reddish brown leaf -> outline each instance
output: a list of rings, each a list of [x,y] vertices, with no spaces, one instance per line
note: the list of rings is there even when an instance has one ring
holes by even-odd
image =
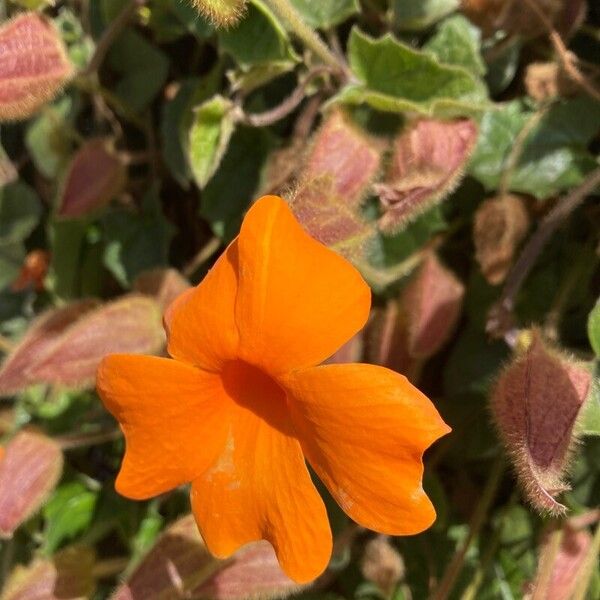
[[[201,538],[192,514],[178,520],[167,529],[133,573],[114,593],[110,600],[177,600],[181,598],[219,600],[240,600],[248,598],[281,598],[301,588],[287,577],[281,571],[272,547],[266,542],[252,543],[239,550],[231,559],[223,561],[217,560],[209,554]]]
[[[14,18],[0,28],[0,121],[28,118],[45,103],[53,99],[71,76],[73,71],[60,37],[54,26],[37,13],[27,12]]]
[[[192,593],[192,597],[210,600],[244,600],[254,598],[272,599],[285,597],[305,587],[294,582],[284,574],[280,567],[272,546],[267,542],[258,542],[247,545],[240,550],[228,561],[222,561],[218,569],[204,582],[195,588]]]
[[[426,359],[435,354],[447,341],[452,333],[460,315],[464,293],[464,287],[454,274],[441,264],[434,253],[429,253],[404,290],[401,297],[401,306],[406,315],[408,330],[408,353],[415,358]]]
[[[76,388],[88,387],[94,385],[97,366],[103,357],[112,353],[140,353],[145,354],[158,352],[163,346],[165,341],[160,307],[155,300],[145,296],[132,294],[100,307],[84,316],[68,328],[44,354],[27,369],[30,380]]]
[[[512,265],[516,249],[526,234],[529,226],[529,218],[524,203],[519,197],[512,194],[486,200],[480,205],[475,215],[473,236],[476,251],[475,256],[487,281],[493,285],[499,284],[504,280]]]
[[[358,208],[379,170],[382,150],[381,144],[359,129],[343,111],[337,110],[330,113],[315,136],[304,167],[302,179],[309,183],[318,179],[330,179],[333,184],[329,194],[342,198],[348,207],[354,209]]]
[[[94,561],[93,551],[84,548],[74,547],[63,550],[56,554],[52,560],[46,559],[35,559],[28,567],[18,565],[12,572],[7,582],[0,600],[83,600],[89,598],[93,593],[95,587],[92,572]]]
[[[592,544],[592,537],[588,531],[574,528],[570,520],[565,522],[562,528],[552,531],[544,536],[538,563],[538,573],[529,591],[534,597],[546,600],[567,600],[571,599],[586,568],[586,560]]]
[[[430,119],[421,119],[401,133],[394,142],[394,155],[385,182],[375,185],[375,190],[379,195],[384,212],[379,222],[382,232],[394,232],[400,230],[434,204],[444,199],[456,186],[462,177],[465,166],[477,141],[477,126],[473,121],[465,119],[447,122]]]
[[[4,456],[0,462],[0,537],[10,537],[18,527],[39,509],[57,483],[62,473],[63,459],[60,446],[44,435],[28,431],[21,431],[7,445]]]
[[[0,370],[0,396],[12,395],[28,387],[33,381],[27,374],[27,369],[42,357],[49,348],[54,345],[69,325],[75,322],[82,316],[99,305],[97,300],[82,300],[64,307],[48,311],[39,317],[33,322],[22,340],[4,361]]]
[[[182,293],[191,287],[190,282],[178,271],[172,268],[164,269],[159,268],[144,272],[136,278],[133,284],[133,289],[140,293],[154,297],[163,310],[176,298]]]
[[[184,597],[191,597],[189,594],[193,587],[206,580],[219,563],[207,551],[198,532],[197,526],[192,515],[187,515],[169,526],[133,573],[113,594],[112,600],[174,600]]]
[[[89,214],[101,208],[110,202],[125,186],[126,170],[123,163],[111,149],[107,140],[101,139],[93,139],[86,142],[78,151],[73,158],[68,168],[63,184],[59,202],[58,215],[62,217],[81,217]]]
[[[512,459],[519,481],[529,502],[539,511],[559,514],[567,510],[554,497],[569,488],[564,479],[575,438],[575,423],[589,391],[591,376],[589,370],[555,351],[551,350],[542,342],[539,333],[534,332],[532,342],[527,351],[512,362],[498,380],[492,395],[491,408],[497,428]]]

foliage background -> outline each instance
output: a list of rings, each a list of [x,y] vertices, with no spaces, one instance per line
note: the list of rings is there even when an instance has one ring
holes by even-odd
[[[570,469],[571,490],[560,497],[568,516],[542,516],[522,499],[487,408],[493,384],[514,352],[527,345],[533,327],[594,372],[600,350],[599,267],[598,169],[600,12],[596,2],[535,0],[515,3],[486,0],[292,0],[299,15],[329,48],[324,59],[280,13],[281,1],[251,0],[239,24],[221,30],[184,0],[1,0],[0,13],[5,20],[30,10],[42,13],[55,25],[74,70],[54,97],[26,119],[3,121],[0,130],[0,338],[4,354],[23,353],[16,378],[8,385],[7,360],[0,374],[0,440],[7,449],[16,433],[29,428],[53,439],[53,446],[22,449],[11,472],[0,476],[0,505],[6,512],[24,497],[29,506],[6,525],[0,548],[2,599],[33,598],[33,586],[48,585],[43,598],[108,598],[120,581],[129,581],[130,598],[179,598],[176,581],[149,585],[165,565],[134,571],[144,556],[169,558],[181,572],[184,589],[200,585],[186,569],[190,548],[182,541],[156,548],[160,534],[189,511],[185,489],[147,502],[130,502],[113,491],[124,444],[93,390],[93,367],[108,350],[161,352],[160,314],[165,303],[190,282],[200,281],[224,245],[236,234],[246,207],[262,193],[279,191],[289,200],[310,232],[353,260],[374,289],[374,313],[366,334],[343,350],[344,358],[379,362],[408,373],[436,404],[454,431],[428,453],[425,484],[439,512],[435,526],[419,536],[386,540],[356,528],[329,502],[338,545],[327,575],[298,597],[307,599],[370,598],[600,598],[598,511],[600,496],[600,404],[596,377],[579,421],[580,442]],[[188,597],[247,598],[258,592],[277,598],[292,591],[265,559],[242,559],[228,586],[207,588]],[[61,309],[64,320],[51,334],[62,344],[52,353],[16,345],[40,313]],[[543,228],[551,235],[541,252],[525,251],[532,270],[513,293],[502,285],[527,239]],[[493,328],[490,308],[507,295],[516,301]],[[554,225],[545,220],[571,191],[576,199]],[[79,334],[68,327],[80,313],[90,316]],[[423,267],[434,251],[441,262],[428,277]],[[411,309],[406,305],[409,286],[423,286]],[[0,91],[11,74],[0,54]],[[427,349],[415,353],[413,334],[428,339]],[[544,411],[561,406],[548,389]],[[500,199],[495,216],[484,215],[491,199]],[[42,472],[32,485],[25,473],[39,466]],[[98,298],[91,314],[83,299]],[[400,138],[405,155],[393,154]],[[580,581],[577,591],[560,583]],[[457,135],[456,124],[473,126]]]

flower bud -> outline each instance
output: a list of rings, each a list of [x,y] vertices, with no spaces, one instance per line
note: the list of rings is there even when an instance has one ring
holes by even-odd
[[[367,542],[361,564],[361,571],[364,577],[376,585],[383,593],[386,597],[390,597],[399,582],[404,578],[405,568],[404,562],[401,556],[386,536],[379,536]]]
[[[225,28],[234,26],[244,15],[246,8],[246,0],[194,0],[194,4],[201,14],[211,21],[216,27]]]

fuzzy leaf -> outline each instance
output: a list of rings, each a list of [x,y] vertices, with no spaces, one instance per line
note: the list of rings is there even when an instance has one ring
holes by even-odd
[[[61,190],[58,209],[58,215],[62,217],[82,217],[94,212],[109,203],[124,187],[126,173],[124,165],[114,153],[110,151],[106,140],[100,139],[91,139],[84,144],[74,156],[68,168]]]
[[[340,102],[351,104],[366,104],[380,111],[397,113],[412,112],[428,116],[445,117],[476,114],[483,110],[487,102],[484,86],[463,67],[440,64],[426,52],[421,52],[401,43],[389,34],[375,40],[354,27],[351,33],[348,45],[348,52],[351,69],[360,83],[347,85],[335,99]]]
[[[553,514],[563,514],[566,509],[554,497],[569,488],[564,479],[575,437],[574,432],[575,424],[588,393],[591,377],[589,370],[548,349],[542,342],[538,333],[534,332],[533,341],[524,355],[516,358],[500,377],[492,394],[491,408],[497,428],[512,459],[518,479],[526,497],[536,510]]]
[[[345,21],[351,16],[360,12],[360,6],[357,0],[320,0],[316,2],[313,0],[291,0],[291,2],[302,16],[307,24],[316,29],[329,29]]]
[[[393,0],[392,4],[393,8],[395,22],[400,29],[411,30],[421,30],[429,27],[456,9],[460,5],[460,0]]]
[[[295,62],[297,57],[293,49],[286,31],[278,20],[265,3],[260,0],[249,0],[247,15],[234,27],[229,30],[219,32],[219,40],[221,48],[230,54],[241,67],[247,68],[253,65],[275,62]]]
[[[418,121],[399,135],[394,142],[394,152],[390,168],[385,182],[375,186],[385,211],[379,222],[380,229],[386,233],[400,230],[436,203],[447,197],[461,179],[466,164],[475,145],[477,137],[477,127],[472,120],[460,120],[447,122],[427,119]]]
[[[33,189],[24,183],[18,181],[0,188],[0,245],[24,241],[38,224],[42,213],[41,202]]]
[[[58,33],[52,25],[40,15],[34,12],[29,12],[18,16],[4,24],[0,29],[0,121],[28,118],[43,105],[53,99],[72,75],[73,69]]]
[[[7,582],[0,600],[85,600],[93,594],[95,585],[92,573],[94,562],[94,555],[92,551],[81,547],[71,547],[56,554],[52,559],[36,559],[26,567],[19,565],[12,572]]]
[[[216,96],[196,108],[194,119],[189,132],[189,161],[196,183],[201,189],[205,187],[218,168],[227,150],[228,145],[235,128],[235,122],[233,118],[232,103],[222,96]]]
[[[27,373],[29,380],[76,388],[84,388],[94,384],[97,366],[103,357],[112,353],[132,353],[151,354],[159,351],[164,343],[164,334],[161,321],[161,312],[158,303],[150,298],[133,294],[102,306],[86,314],[66,330],[46,352],[29,366]]]
[[[60,447],[53,441],[44,435],[27,431],[20,431],[7,445],[4,456],[0,462],[0,537],[11,537],[14,531],[40,508],[57,483],[62,473],[63,459]]]
[[[48,311],[33,321],[23,339],[4,361],[0,370],[0,396],[12,395],[31,385],[32,381],[27,372],[28,368],[47,352],[63,334],[67,328],[82,316],[98,306],[98,302],[94,300],[83,300],[64,307]]]

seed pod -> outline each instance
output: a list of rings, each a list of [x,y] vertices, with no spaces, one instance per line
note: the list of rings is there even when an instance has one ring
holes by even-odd
[[[569,488],[565,478],[576,439],[576,421],[581,412],[590,387],[591,375],[587,368],[564,355],[547,347],[538,332],[534,330],[531,343],[524,354],[516,357],[499,378],[491,397],[491,411],[499,433],[511,458],[520,484],[526,497],[533,507],[542,513],[563,514],[566,508],[556,500],[555,496]]]

